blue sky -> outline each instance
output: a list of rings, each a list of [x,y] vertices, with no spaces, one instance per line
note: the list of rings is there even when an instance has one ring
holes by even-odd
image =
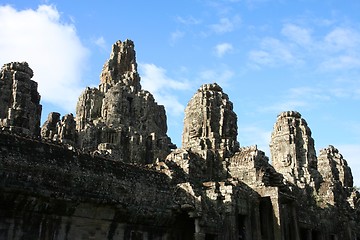
[[[273,126],[279,113],[288,110],[298,110],[311,128],[317,150],[332,145],[338,148],[352,169],[356,185],[360,186],[360,114],[358,110],[360,99],[360,11],[360,1],[354,0],[343,1],[333,0],[233,0],[131,1],[47,1],[43,0],[9,1],[0,0],[0,64],[15,61],[27,61],[34,72],[34,80],[38,82],[43,106],[43,120],[51,110],[64,114],[74,112],[78,96],[86,86],[97,86],[102,66],[109,56],[112,44],[118,40],[130,39],[134,41],[137,54],[138,69],[142,78],[142,87],[152,92],[159,103],[165,105],[168,118],[168,134],[177,145],[181,147],[181,138],[184,107],[201,84],[216,82],[221,85],[234,105],[234,109],[238,116],[238,139],[241,146],[256,145],[270,156],[268,144]]]

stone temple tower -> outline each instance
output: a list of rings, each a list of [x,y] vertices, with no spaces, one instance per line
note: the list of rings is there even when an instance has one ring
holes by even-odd
[[[223,92],[221,87],[218,84],[215,83],[211,84],[206,84],[202,85],[194,96],[190,100],[185,110],[184,126],[182,138],[182,148],[190,148],[193,150],[204,150],[208,149],[219,150],[224,150],[233,152],[237,150],[239,146],[237,139],[237,117],[233,109],[233,104],[229,99],[227,94]]]
[[[137,68],[136,57],[134,47],[134,43],[130,40],[125,40],[124,42],[118,41],[113,45],[109,60],[105,62],[100,77],[100,83],[98,88],[87,88],[81,95],[77,104],[76,113],[76,129],[78,133],[77,145],[81,149],[105,156],[111,157],[115,160],[140,164],[146,164],[154,162],[157,158],[161,159],[167,156],[173,146],[170,139],[167,135],[167,127],[165,110],[164,106],[157,104],[153,96],[150,92],[141,89],[140,78]]]
[[[40,136],[40,122],[42,107],[40,104],[40,96],[37,90],[37,83],[31,79],[33,76],[33,72],[26,62],[13,62],[4,65],[1,70],[0,75],[0,127],[6,127],[11,131],[20,134],[24,134],[30,136]]]
[[[239,148],[239,144],[237,141],[237,117],[233,109],[233,105],[226,94],[218,84],[214,83],[212,84],[206,84],[202,85],[188,103],[185,110],[184,125],[182,139],[182,149],[177,149],[167,156],[167,162],[170,166],[173,162],[175,164],[186,173],[202,181],[221,179],[227,178],[228,174],[226,170],[229,159]]]
[[[305,187],[306,185],[310,185],[314,187],[318,186],[320,182],[320,175],[317,169],[317,159],[314,144],[314,140],[311,136],[311,131],[307,124],[307,122],[302,118],[300,113],[295,111],[286,111],[278,115],[271,137],[270,149],[272,158],[272,163],[274,167],[278,172],[283,174],[288,181],[301,187]]]

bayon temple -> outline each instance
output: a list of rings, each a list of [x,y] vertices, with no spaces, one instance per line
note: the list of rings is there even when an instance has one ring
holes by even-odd
[[[86,88],[79,97],[75,114],[61,115],[55,112],[50,113],[45,123],[40,127],[42,109],[36,82],[32,80],[33,72],[26,62],[14,62],[3,65],[0,77],[0,239],[55,239],[187,240],[360,240],[360,193],[354,188],[351,169],[337,148],[330,145],[317,154],[309,125],[298,111],[285,111],[276,116],[270,143],[271,158],[255,146],[241,146],[237,139],[238,130],[236,113],[228,96],[217,83],[201,85],[186,106],[181,147],[177,148],[167,135],[167,120],[164,106],[158,105],[152,94],[141,87],[133,41],[117,41],[113,46],[111,54],[101,73],[99,86],[95,88]]]

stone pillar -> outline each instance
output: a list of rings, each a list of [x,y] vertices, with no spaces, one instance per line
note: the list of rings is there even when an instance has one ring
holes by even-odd
[[[199,218],[195,218],[194,221],[195,227],[194,240],[205,240],[205,234],[201,232],[201,228],[199,223],[200,219]]]
[[[280,208],[279,200],[278,195],[274,196],[271,196],[271,203],[273,208],[274,214],[273,224],[274,234],[274,239],[281,239],[281,231],[280,227],[281,225]]]

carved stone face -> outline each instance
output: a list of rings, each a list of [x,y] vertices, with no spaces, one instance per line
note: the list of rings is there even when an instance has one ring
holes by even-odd
[[[202,133],[202,125],[199,121],[199,119],[193,119],[190,126],[189,127],[189,138],[192,138],[201,137]]]
[[[292,158],[291,154],[288,154],[285,156],[284,157],[281,162],[282,162],[283,167],[288,167],[290,166],[292,162]]]

